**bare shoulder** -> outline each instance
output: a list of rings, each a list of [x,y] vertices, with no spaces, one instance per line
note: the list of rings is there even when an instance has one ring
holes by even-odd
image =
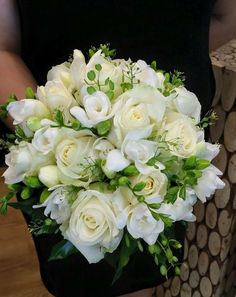
[[[18,51],[20,47],[20,27],[18,11],[18,7],[15,0],[0,0],[0,50],[5,50],[9,51],[18,52]]]

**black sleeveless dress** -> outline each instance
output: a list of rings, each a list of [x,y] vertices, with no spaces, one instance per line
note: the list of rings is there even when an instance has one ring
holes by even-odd
[[[211,0],[105,0],[33,0],[18,0],[22,27],[22,57],[40,85],[46,82],[46,74],[50,67],[65,61],[75,48],[87,51],[93,45],[97,46],[101,43],[111,43],[112,48],[116,48],[118,57],[122,58],[143,59],[150,62],[156,58],[159,68],[170,71],[176,69],[185,73],[186,79],[186,87],[196,93],[203,107],[202,111],[203,115],[210,107],[214,91],[214,82],[208,52],[208,35],[211,11],[215,1]],[[119,280],[111,287],[114,270],[104,260],[96,264],[89,265],[82,255],[74,255],[65,260],[51,262],[47,261],[52,246],[61,239],[59,235],[34,237],[40,264],[41,275],[45,285],[52,294],[58,297],[112,297],[157,285],[165,281],[158,271],[151,256],[144,253],[138,253],[132,257],[130,263]],[[175,226],[177,237],[182,243],[186,229],[178,222]],[[181,251],[178,257],[182,257]]]

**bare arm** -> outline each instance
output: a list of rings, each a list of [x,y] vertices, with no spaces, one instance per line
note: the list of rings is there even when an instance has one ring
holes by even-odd
[[[217,0],[214,8],[211,22],[210,31],[210,44],[209,42],[210,51],[214,50],[218,48],[227,42],[234,38],[236,38],[236,0]]]
[[[2,103],[7,99],[10,94],[15,93],[19,99],[20,98],[24,97],[24,93],[25,88],[30,86],[35,90],[36,83],[32,75],[20,57],[20,27],[17,6],[14,0],[0,0],[0,66],[0,103]],[[9,119],[6,125],[11,126]]]

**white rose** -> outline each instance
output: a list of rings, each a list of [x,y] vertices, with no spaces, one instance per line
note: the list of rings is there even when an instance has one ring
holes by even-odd
[[[48,166],[41,167],[39,170],[38,178],[46,187],[50,188],[55,186],[59,184],[60,184],[59,173],[58,169],[56,165],[46,165]]]
[[[137,85],[133,89],[126,92],[118,98],[116,102],[113,107],[116,111],[114,117],[114,127],[112,128],[111,135],[108,136],[109,140],[111,136],[113,142],[119,147],[120,147],[123,140],[129,131],[146,128],[152,124],[156,124],[161,122],[165,112],[166,104],[164,96],[157,90],[149,86],[145,86]]]
[[[37,174],[40,167],[48,165],[53,164],[54,160],[52,156],[50,155],[45,156],[37,151],[35,149],[30,143],[22,141],[16,146],[11,146],[10,151],[6,156],[5,161],[9,168],[4,172],[3,176],[5,177],[5,182],[8,184],[12,184],[17,183],[23,181],[26,175],[33,175]]]
[[[158,144],[156,142],[148,140],[142,139],[150,136],[152,131],[152,126],[147,126],[146,128],[137,130],[130,131],[126,136],[122,145],[121,148],[122,153],[127,156],[128,159],[134,161],[135,165],[139,171],[140,173],[147,174],[151,171],[152,171],[152,167],[151,167],[145,164],[153,157],[154,157],[157,151]]]
[[[170,97],[174,98],[170,101],[170,107],[182,114],[186,115],[195,119],[196,123],[199,123],[200,119],[201,111],[201,105],[198,99],[195,94],[189,91],[184,87],[177,87],[179,88],[175,88],[175,92],[173,96]]]
[[[47,75],[47,81],[53,81],[51,80],[61,81],[67,89],[68,88],[69,88],[71,84],[71,80],[69,70],[69,63],[67,62],[60,64],[52,67],[49,71]]]
[[[94,156],[93,145],[96,139],[90,131],[86,130],[81,130],[74,135],[74,137],[66,138],[60,142],[57,146],[55,155],[58,168],[62,175],[60,175],[60,179],[67,184],[70,183],[76,185],[77,182],[79,186],[79,184],[81,179],[86,182],[90,181],[91,175],[91,170],[86,170],[86,166],[88,168],[92,161],[96,159],[96,156]]]
[[[152,215],[149,210],[145,204],[140,203],[134,207],[130,207],[129,216],[128,214],[127,228],[128,232],[136,239],[141,238],[148,244],[150,245],[155,244],[159,235],[164,229],[164,225],[163,221],[154,219]]]
[[[175,112],[168,112],[166,118],[166,119],[163,123],[162,128],[162,132],[165,136],[165,141],[167,141],[170,150],[172,154],[183,158],[187,158],[194,154],[196,150],[197,140],[198,140],[197,129],[194,125],[192,121],[186,116],[179,114]]]
[[[193,213],[193,206],[196,202],[196,197],[195,193],[191,190],[187,188],[186,194],[186,198],[184,199],[178,197],[174,203],[162,203],[161,207],[156,212],[164,214],[168,215],[173,221],[180,221],[182,220],[192,222],[196,220],[196,218],[194,214]]]
[[[157,198],[156,202],[154,203],[158,203],[162,201],[164,196],[165,196],[168,182],[168,180],[165,174],[163,174],[160,170],[156,169],[152,169],[152,171],[147,175],[140,174],[131,178],[130,178],[132,186],[134,186],[138,183],[143,182],[146,184],[144,189],[143,190],[138,192],[139,193],[136,194],[145,196],[147,202],[151,199],[152,201],[152,198]]]
[[[198,180],[198,182],[194,189],[198,198],[203,202],[206,202],[206,199],[210,197],[215,191],[217,189],[221,189],[225,186],[224,182],[217,176],[222,174],[222,172],[214,166],[210,164],[210,166],[203,170],[202,175]]]
[[[70,67],[70,74],[72,81],[72,85],[75,89],[80,90],[85,83],[84,79],[85,81],[86,67],[85,58],[81,51],[77,50],[74,50],[73,56],[73,60]]]
[[[12,102],[7,106],[7,110],[11,117],[14,119],[13,124],[16,125],[26,122],[27,119],[34,116],[40,119],[46,118],[50,118],[50,113],[46,106],[40,101],[39,100],[31,99],[23,99],[21,100]]]
[[[77,106],[70,108],[70,112],[75,118],[79,120],[84,127],[90,128],[96,125],[101,122],[106,120],[112,117],[114,115],[111,111],[111,104],[109,99],[105,93],[98,91],[94,93],[95,94],[85,96],[83,97],[82,102],[83,108]]]
[[[106,194],[92,190],[79,192],[77,200],[72,204],[72,213],[70,219],[68,228],[63,234],[65,238],[72,242],[72,243],[85,257],[89,263],[96,263],[103,259],[106,251],[113,252],[118,246],[122,237],[122,231],[118,229],[115,215],[110,205],[110,202],[112,198],[110,194]]]
[[[135,76],[135,78],[139,80],[141,82],[151,86],[155,88],[162,89],[163,89],[163,86],[165,78],[163,74],[164,73],[154,71],[146,62],[142,60],[138,60],[136,64],[139,69],[139,70]]]
[[[57,145],[61,140],[63,138],[62,129],[51,127],[46,126],[36,131],[36,132],[34,135],[32,142],[32,144],[35,148],[37,150],[43,153],[43,154],[47,154],[54,151]]]
[[[34,205],[33,208],[36,208],[45,207],[45,208],[44,212],[45,216],[49,216],[50,213],[50,218],[54,220],[59,224],[65,223],[69,218],[71,213],[70,206],[68,201],[69,193],[67,187],[58,187],[50,194],[43,204],[38,205]]]
[[[102,86],[103,84],[104,85],[107,78],[108,78],[113,81],[114,85],[114,89],[115,97],[116,97],[122,93],[122,87],[121,89],[120,85],[122,82],[123,73],[121,67],[108,58],[105,58],[105,57],[101,50],[99,50],[92,56],[88,63],[86,67],[86,80],[87,78],[87,73],[92,70],[95,70],[95,65],[99,63],[102,67],[101,71],[99,73],[99,80],[101,87],[102,92],[103,91],[107,91],[107,86]]]

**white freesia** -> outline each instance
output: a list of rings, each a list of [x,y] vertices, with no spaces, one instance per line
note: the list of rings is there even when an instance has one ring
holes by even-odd
[[[163,74],[164,73],[154,71],[146,62],[142,60],[138,60],[136,64],[136,65],[138,68],[137,73],[135,76],[135,78],[139,80],[141,82],[156,88],[163,89],[163,86],[165,78]]]
[[[134,161],[135,165],[139,171],[139,172],[143,174],[148,174],[151,170],[152,172],[152,167],[151,167],[145,164],[151,159],[151,158],[155,156],[156,152],[157,152],[158,146],[157,142],[152,141],[143,139],[144,138],[146,138],[151,135],[152,130],[152,126],[147,126],[146,128],[137,130],[130,131],[126,136],[122,145],[121,150],[123,154],[127,156],[127,159]]]
[[[71,80],[69,70],[69,64],[68,62],[64,62],[64,63],[54,66],[48,71],[47,77],[47,81],[58,80],[62,82],[66,88],[69,88],[71,84]]]
[[[129,166],[130,162],[130,161],[125,158],[122,154],[120,150],[116,149],[115,149],[108,152],[107,157],[103,166],[103,170],[106,174],[111,175],[115,172],[118,172]]]
[[[152,171],[150,173],[146,175],[140,174],[131,178],[130,177],[131,183],[131,185],[134,186],[138,183],[143,182],[146,184],[143,190],[142,190],[137,193],[139,195],[143,195],[145,198],[147,203],[151,198],[152,201],[152,198],[156,198],[156,202],[154,203],[159,203],[163,201],[164,195],[165,197],[168,181],[167,176],[160,171],[160,170],[153,168],[152,167]]]
[[[6,155],[5,162],[8,167],[6,171],[5,171],[3,175],[5,178],[5,183],[10,184],[17,183],[23,181],[26,175],[36,175],[41,167],[46,165],[53,164],[54,158],[50,155],[45,156],[37,151],[35,149],[31,144],[27,142],[22,141],[18,144],[20,145],[12,146],[11,145],[10,152]]]
[[[115,149],[115,148],[106,138],[102,137],[103,138],[99,138],[94,142],[93,149],[94,149],[96,156],[97,154],[99,158],[104,160],[105,159],[106,159],[109,152]]]
[[[219,153],[220,149],[220,145],[218,144],[213,144],[206,142],[203,140],[199,142],[198,141],[196,148],[196,153],[197,158],[201,159],[205,159],[210,161],[214,159]]]
[[[90,95],[84,96],[82,100],[82,104],[84,108],[78,107],[80,106],[75,106],[70,109],[70,113],[77,119],[79,120],[84,127],[90,128],[96,125],[101,122],[106,120],[112,117],[114,113],[111,112],[111,104],[109,99],[106,94],[100,91],[98,91]]]
[[[184,87],[177,87],[179,88],[175,88],[175,92],[170,102],[170,107],[171,107],[176,111],[180,113],[188,116],[194,118],[196,123],[199,123],[200,119],[201,111],[201,105],[198,99],[195,94],[189,91]]]
[[[70,67],[70,74],[72,81],[72,85],[75,89],[80,90],[80,89],[85,83],[84,79],[85,81],[86,67],[85,58],[82,52],[81,51],[76,49],[73,53],[73,60]]]
[[[217,189],[221,189],[225,186],[224,182],[217,176],[222,174],[222,172],[214,166],[210,164],[210,166],[203,170],[202,175],[198,180],[198,184],[194,187],[194,191],[195,191],[197,196],[202,202],[206,202],[206,199],[210,197]]]
[[[79,192],[77,200],[72,204],[72,212],[67,230],[63,234],[65,238],[72,242],[72,243],[85,257],[89,263],[97,263],[103,258],[106,251],[113,252],[119,244],[122,237],[122,231],[118,229],[116,217],[110,205],[112,199],[111,195],[92,190],[88,190]]]
[[[7,109],[8,112],[13,119],[14,119],[13,124],[16,125],[26,122],[27,119],[34,116],[40,119],[46,118],[50,118],[50,112],[46,106],[40,101],[35,99],[23,99],[21,100],[12,102],[8,104]]]
[[[96,139],[93,135],[89,130],[82,130],[74,133],[73,137],[67,138],[63,140],[57,145],[55,155],[58,168],[61,173],[60,178],[64,183],[68,184],[81,185],[81,179],[85,182],[89,182],[91,177],[91,171],[85,168],[90,166],[92,161],[96,159],[96,156],[94,155],[93,144]]]
[[[47,154],[54,151],[57,145],[63,138],[63,136],[62,129],[61,129],[54,127],[46,126],[36,131],[33,138],[32,143],[32,144],[35,148],[37,150],[43,153],[43,154]]]
[[[192,222],[196,220],[196,218],[194,214],[193,213],[193,206],[196,202],[197,199],[195,194],[192,189],[187,189],[186,193],[186,197],[185,199],[178,197],[174,203],[162,203],[160,208],[156,212],[161,213],[167,215],[174,221],[180,221],[182,220]]]
[[[48,81],[45,86],[38,87],[37,90],[37,95],[40,101],[41,101],[49,108],[52,113],[56,110],[61,110],[66,118],[66,121],[69,117],[69,110],[71,107],[76,105],[76,102],[71,93],[64,85],[61,81],[53,80],[55,81]]]
[[[58,169],[56,165],[46,165],[48,166],[44,166],[39,169],[38,177],[41,182],[47,187],[50,188],[55,186],[59,184],[60,184],[59,173]]]
[[[165,140],[168,144],[170,150],[172,154],[180,157],[187,158],[195,153],[198,137],[197,133],[197,129],[192,122],[188,117],[175,112],[168,112],[166,116],[165,120],[162,125],[162,132],[165,136]]]
[[[108,138],[113,142],[119,147],[120,147],[127,133],[133,130],[142,129],[151,125],[152,124],[156,124],[161,122],[164,114],[165,113],[166,103],[164,96],[160,92],[154,88],[150,86],[145,86],[137,85],[131,90],[127,91],[119,97],[113,107],[116,111],[114,118],[114,125],[110,134]]]
[[[46,217],[50,215],[51,219],[55,220],[58,224],[62,224],[68,220],[71,214],[70,206],[68,201],[69,193],[67,187],[65,187],[61,186],[61,187],[56,188],[48,197],[44,202],[43,204],[38,205],[34,205],[33,208],[36,208],[45,207],[44,213]]]
[[[139,203],[141,204],[138,204],[134,207],[130,207],[130,210],[128,215],[127,228],[128,232],[136,239],[141,238],[148,244],[150,245],[155,244],[156,241],[159,235],[164,229],[164,225],[163,221],[154,219],[151,213],[148,208],[145,204]]]

